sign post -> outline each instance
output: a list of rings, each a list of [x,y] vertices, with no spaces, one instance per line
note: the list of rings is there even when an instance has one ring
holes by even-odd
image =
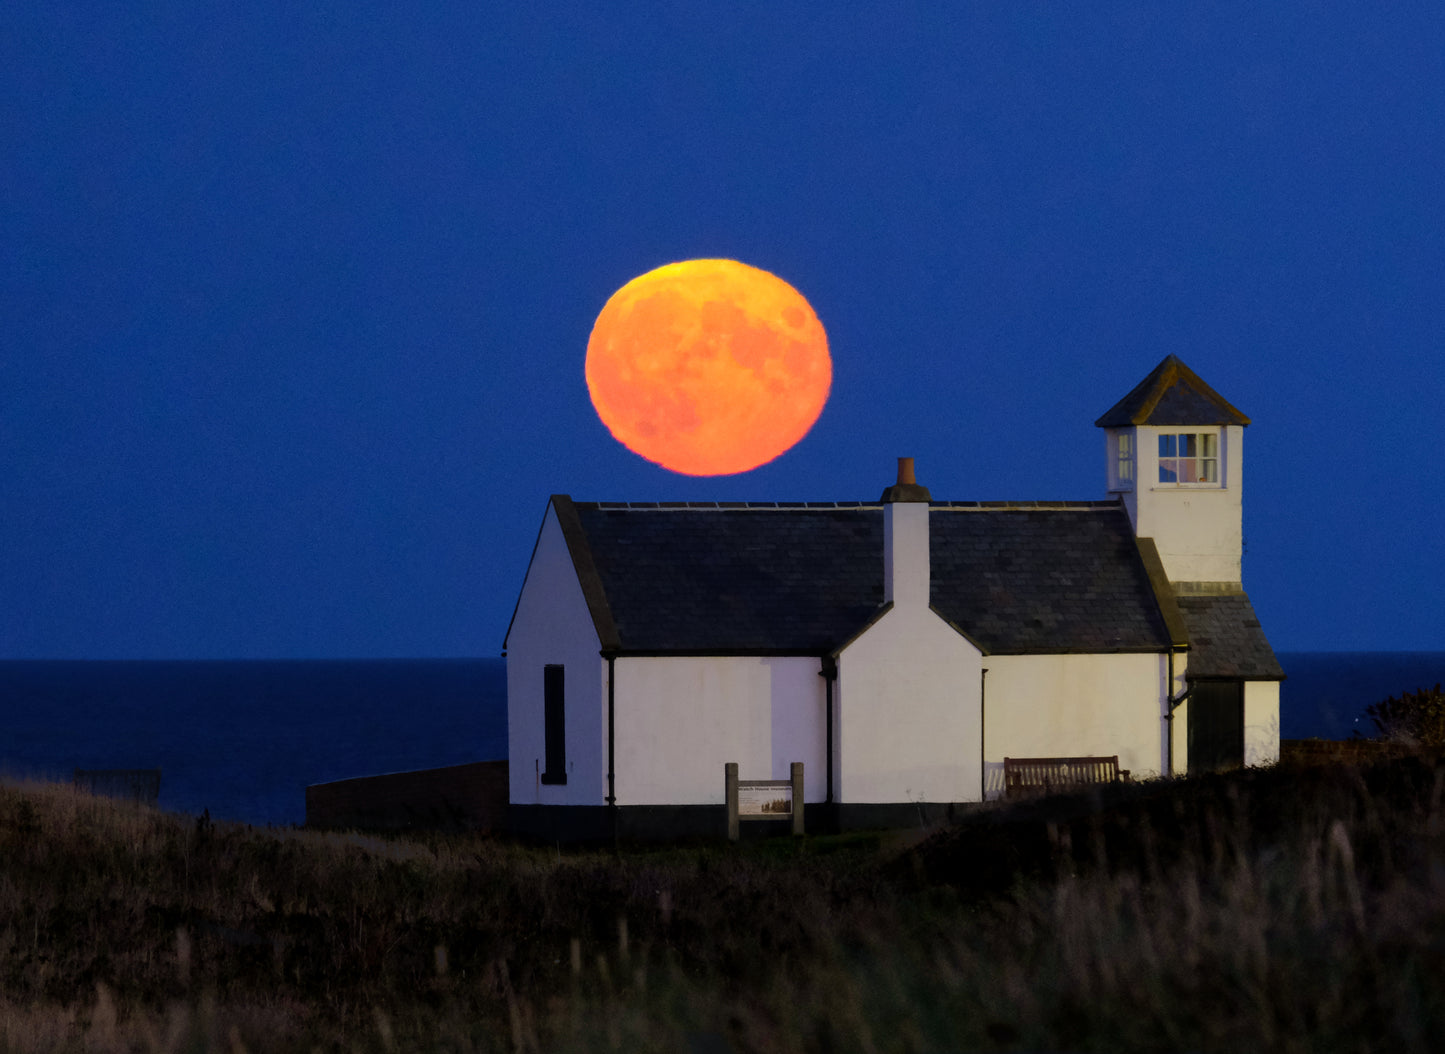
[[[793,835],[802,835],[804,831],[804,811],[803,762],[792,762],[790,768],[790,780],[739,780],[738,775],[738,763],[725,763],[725,789],[727,809],[727,833],[730,841],[738,841],[740,821],[749,820],[790,820]]]

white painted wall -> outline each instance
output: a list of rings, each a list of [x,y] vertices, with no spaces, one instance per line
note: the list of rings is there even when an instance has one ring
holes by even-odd
[[[1279,762],[1280,752],[1279,681],[1246,681],[1244,688],[1244,762],[1246,766],[1265,765]]]
[[[606,662],[599,655],[600,645],[554,510],[549,504],[507,641],[508,724],[510,801],[515,804],[605,804],[606,749],[604,719]],[[565,666],[565,718],[567,778],[566,785],[542,785],[539,777],[545,765],[543,670],[548,663]]]
[[[1221,427],[1193,426],[1140,426],[1136,427],[1137,481],[1133,490],[1122,494],[1137,536],[1154,538],[1169,581],[1241,581],[1242,547],[1243,426],[1232,425]],[[1217,431],[1220,437],[1221,487],[1159,485],[1158,481],[1158,434],[1164,433]],[[1106,444],[1112,430],[1106,430]]]
[[[982,660],[988,672],[985,682],[986,787],[990,799],[1003,794],[1003,761],[1005,757],[1119,756],[1119,768],[1129,770],[1133,779],[1151,778],[1162,773],[1167,740],[1164,720],[1168,657],[1163,654],[1091,654],[1083,655],[989,655]]]
[[[884,599],[886,603],[926,608],[929,602],[931,574],[929,528],[930,505],[926,502],[899,502],[886,505],[884,511]]]
[[[615,660],[616,782],[618,805],[687,804],[724,804],[724,765],[736,761],[741,779],[788,779],[792,761],[804,762],[805,802],[825,801],[825,685],[818,656],[801,657],[623,657]]]
[[[844,803],[959,802],[979,800],[981,767],[979,712],[981,655],[975,647],[927,607],[898,604],[842,651],[838,659],[835,798]]]

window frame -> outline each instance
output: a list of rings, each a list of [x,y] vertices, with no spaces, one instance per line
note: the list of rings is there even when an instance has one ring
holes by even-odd
[[[1224,488],[1224,473],[1223,436],[1220,429],[1203,429],[1183,430],[1189,426],[1176,426],[1172,428],[1161,428],[1156,433],[1155,479],[1150,484],[1155,489],[1184,489],[1215,490]],[[1181,480],[1177,477],[1183,474],[1178,467],[1185,462],[1194,462],[1194,476],[1206,475],[1212,465],[1214,479]],[[1190,455],[1177,452],[1185,445],[1180,440],[1195,438],[1197,453]],[[1168,480],[1161,478],[1166,471],[1173,471],[1176,479]],[[1166,452],[1165,446],[1172,440],[1173,452]],[[1166,462],[1174,463],[1174,469],[1165,469]]]
[[[1137,437],[1132,430],[1121,430],[1113,433],[1110,448],[1111,490],[1119,492],[1135,490],[1138,473]]]

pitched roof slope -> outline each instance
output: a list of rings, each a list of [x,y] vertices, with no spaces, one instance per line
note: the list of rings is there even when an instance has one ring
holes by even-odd
[[[1186,676],[1190,678],[1237,678],[1281,681],[1285,676],[1246,594],[1241,592],[1227,594],[1178,596],[1177,602],[1189,631],[1190,647]]]
[[[821,654],[838,648],[875,616],[883,600],[883,510],[879,505],[822,504],[814,506],[650,506],[577,502],[574,506],[624,651],[674,653]],[[931,510],[932,602],[940,614],[990,653],[1027,653],[1162,650],[1170,641],[1123,510],[1116,502],[1079,502],[1050,507],[935,502]]]
[[[1051,509],[935,509],[929,519],[933,553],[932,602],[939,612],[992,653],[1080,653],[1161,650],[1169,646],[1169,636],[1123,506],[1110,502]]]
[[[1143,381],[1095,422],[1098,427],[1124,427],[1133,425],[1249,425],[1249,419],[1201,379],[1176,356],[1171,354],[1164,359]]]
[[[576,507],[624,649],[631,651],[823,654],[861,628],[882,602],[882,516],[878,508],[789,508],[617,507],[577,502]]]

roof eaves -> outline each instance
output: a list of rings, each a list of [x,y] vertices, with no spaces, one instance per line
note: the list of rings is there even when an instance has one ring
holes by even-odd
[[[680,647],[676,648],[651,648],[619,649],[614,653],[616,658],[734,657],[770,657],[822,658],[831,654],[825,650],[814,649],[751,647],[714,648]]]
[[[1169,649],[1159,644],[1137,644],[1104,647],[1084,646],[1063,647],[1048,645],[1015,646],[999,648],[988,654],[998,656],[1053,655],[1145,654],[1165,654]]]
[[[1287,679],[1287,675],[1282,673],[1278,674],[1195,674],[1185,670],[1185,680],[1192,682],[1228,682],[1249,681],[1282,682]]]
[[[1116,509],[1122,504],[1122,498],[1075,500],[973,501],[937,500],[930,502],[930,508],[936,510],[983,512],[1048,510],[1053,511],[1079,511],[1083,512]]]
[[[615,652],[621,649],[620,636],[584,530],[575,505],[567,494],[553,494],[549,501],[555,511],[603,652]]]
[[[840,643],[832,650],[831,655],[835,658],[885,616],[894,606],[893,601],[887,601],[880,606],[856,631]]]
[[[937,607],[930,603],[929,608],[933,613],[980,652],[984,656],[991,654],[989,649],[960,626],[945,616]]]
[[[1136,544],[1149,584],[1172,644],[1175,649],[1187,649],[1189,645],[1187,626],[1164,568],[1154,539],[1150,537],[1135,537]]]

